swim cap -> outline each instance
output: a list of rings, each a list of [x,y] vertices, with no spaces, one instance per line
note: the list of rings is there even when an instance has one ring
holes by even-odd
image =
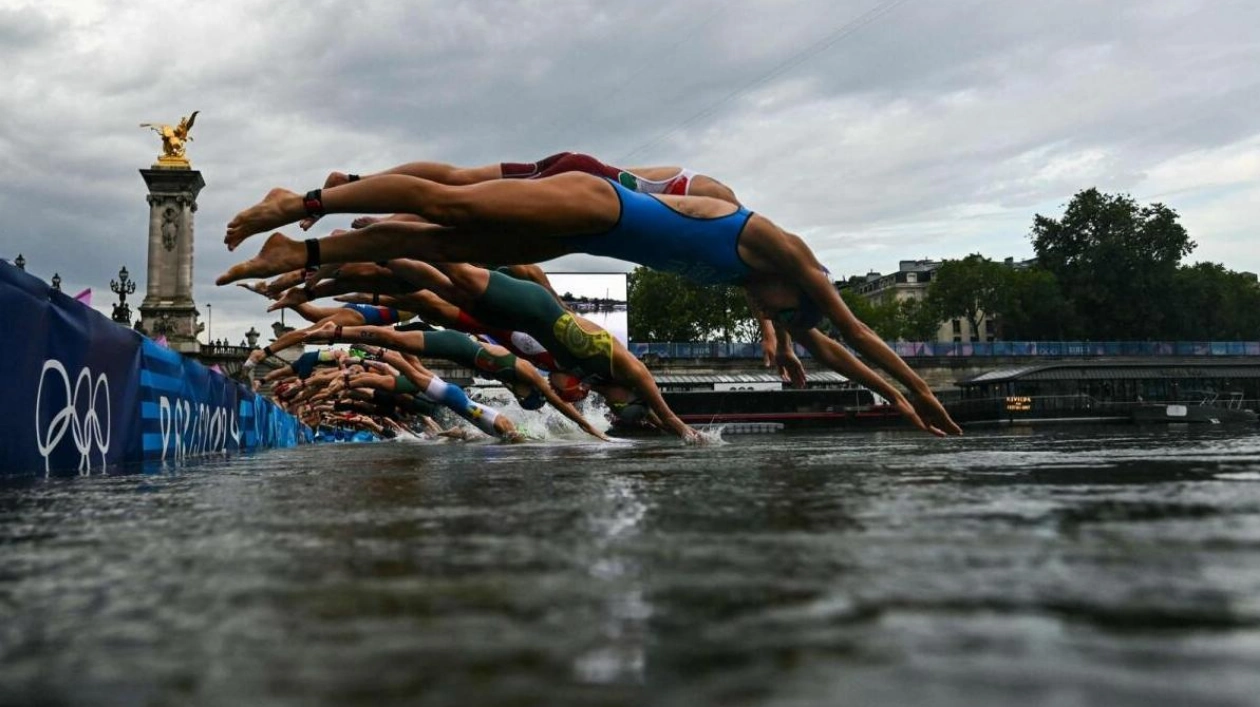
[[[775,318],[781,323],[791,328],[808,329],[816,327],[824,317],[822,310],[814,300],[802,291],[796,307],[785,308],[778,311]]]
[[[649,411],[646,405],[642,401],[636,400],[619,407],[616,411],[618,422],[625,425],[636,425],[642,423],[647,417]]]
[[[541,408],[545,403],[545,399],[541,392],[537,389],[532,389],[528,396],[517,398],[519,405],[526,410],[536,410]]]
[[[572,403],[583,400],[589,394],[589,387],[579,377],[560,371],[554,371],[549,374],[549,382],[562,400]]]

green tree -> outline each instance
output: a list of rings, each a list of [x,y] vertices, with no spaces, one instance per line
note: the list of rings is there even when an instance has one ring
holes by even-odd
[[[631,340],[649,342],[685,342],[698,340],[699,330],[692,312],[695,306],[690,301],[693,293],[680,278],[644,268],[639,268],[629,274],[627,281],[628,335]]]
[[[907,299],[900,304],[902,328],[900,334],[901,340],[916,341],[936,341],[942,320],[935,308],[925,299]]]
[[[1171,282],[1172,305],[1166,337],[1184,340],[1254,340],[1260,333],[1260,287],[1253,278],[1226,269],[1223,265],[1206,262],[1179,268]]]
[[[904,320],[899,303],[891,298],[871,300],[847,288],[840,291],[842,299],[857,318],[865,323],[881,337],[886,340],[898,340],[903,338]],[[828,320],[819,326],[826,333],[834,338],[838,335]]]
[[[729,286],[708,286],[696,284],[674,274],[640,267],[628,275],[628,335],[633,341],[683,342],[726,341],[725,342],[758,341],[759,330],[740,288]]]
[[[998,317],[1006,290],[1010,268],[976,253],[961,260],[946,260],[935,272],[927,291],[928,306],[936,312],[938,321],[960,318],[965,319],[970,323],[973,332],[978,336],[981,331],[981,321],[985,316]]]
[[[1000,335],[1003,339],[1021,341],[1060,340],[1073,337],[1076,327],[1073,313],[1055,276],[1047,270],[1036,268],[1011,269],[1007,275],[1005,287],[997,307]]]
[[[1031,236],[1039,264],[1058,279],[1082,329],[1077,334],[1096,339],[1155,339],[1164,330],[1165,316],[1170,307],[1169,286],[1180,262],[1196,246],[1179,222],[1177,212],[1160,203],[1140,207],[1129,195],[1109,195],[1092,188],[1076,193],[1060,220],[1036,214]]]

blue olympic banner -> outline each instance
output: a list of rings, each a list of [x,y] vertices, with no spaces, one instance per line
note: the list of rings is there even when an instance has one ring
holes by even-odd
[[[9,368],[0,379],[0,398],[7,420],[0,428],[0,476],[70,473],[88,474],[94,469],[143,461],[178,461],[189,456],[296,444],[304,436],[298,421],[244,385],[159,346],[9,264],[0,261],[0,334],[8,343]]]

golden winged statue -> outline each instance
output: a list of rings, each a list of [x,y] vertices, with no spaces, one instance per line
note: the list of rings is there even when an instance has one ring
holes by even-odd
[[[162,140],[162,153],[158,159],[158,166],[179,166],[186,167],[190,165],[185,152],[185,143],[192,140],[189,135],[199,111],[193,111],[191,115],[182,118],[176,126],[158,123],[142,123],[139,127],[147,127],[159,134]]]

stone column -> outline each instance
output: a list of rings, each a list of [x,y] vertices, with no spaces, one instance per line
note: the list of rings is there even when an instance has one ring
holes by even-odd
[[[160,231],[162,223],[161,216],[164,198],[149,193],[147,200],[150,206],[149,233],[147,260],[146,291],[144,303],[156,302],[160,298],[161,284],[161,273],[160,268],[154,266],[161,262],[161,244],[160,239],[153,239],[152,234]]]
[[[197,196],[205,184],[200,172],[187,167],[166,167],[156,165],[152,168],[139,170],[149,189],[148,201],[150,208],[146,296],[140,307],[142,325],[152,337],[165,336],[170,348],[185,353],[196,353],[200,348],[196,337],[201,327],[192,294],[194,237],[193,222]]]

